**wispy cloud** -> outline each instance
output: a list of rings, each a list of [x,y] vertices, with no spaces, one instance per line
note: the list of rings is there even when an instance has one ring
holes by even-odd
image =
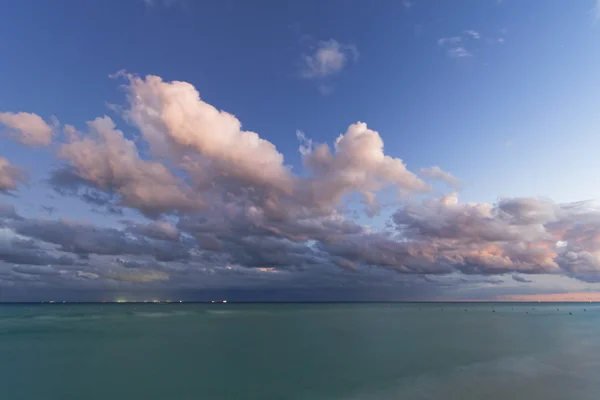
[[[463,37],[459,36],[453,36],[451,37],[446,37],[438,39],[438,45],[442,46],[451,45],[455,45],[461,42]]]
[[[359,55],[356,46],[349,44],[343,44],[334,39],[324,41],[320,41],[310,53],[302,55],[302,64],[301,75],[305,78],[309,79],[318,78],[326,78],[340,73],[349,62],[357,62]]]
[[[474,30],[466,30],[465,33],[467,35],[474,39],[479,40],[481,36],[480,33]]]
[[[448,57],[456,59],[467,58],[474,57],[471,48],[477,45],[476,42],[481,40],[489,44],[504,44],[504,36],[496,37],[484,37],[484,35],[478,31],[473,29],[468,29],[463,31],[462,35],[451,36],[439,38],[437,41],[438,46],[444,48]],[[505,30],[501,30],[502,34],[504,34]]]
[[[420,170],[420,173],[428,178],[438,180],[444,182],[450,186],[454,188],[459,188],[460,184],[459,180],[451,174],[443,170],[438,166],[432,166],[434,167],[424,168]]]
[[[465,48],[464,44],[465,40],[462,36],[453,36],[451,37],[446,37],[438,39],[437,43],[441,47],[445,48],[447,55],[451,58],[465,58],[470,57],[473,55]]]
[[[449,57],[454,58],[465,58],[472,57],[472,54],[465,48],[461,46],[457,46],[459,47],[455,47],[448,49],[447,53]]]

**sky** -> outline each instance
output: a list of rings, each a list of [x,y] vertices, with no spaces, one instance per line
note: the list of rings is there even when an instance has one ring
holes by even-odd
[[[0,301],[200,300],[226,299],[241,301],[600,300],[600,159],[596,153],[600,145],[600,1],[509,0],[269,1],[124,0],[120,2],[40,1],[22,0],[4,8],[0,18]]]

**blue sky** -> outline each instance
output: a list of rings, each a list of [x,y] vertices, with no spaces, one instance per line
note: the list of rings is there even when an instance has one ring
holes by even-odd
[[[123,191],[88,181],[85,186],[114,197],[121,214],[100,213],[78,195],[59,195],[48,181],[51,174],[74,160],[58,156],[65,142],[64,125],[71,124],[86,135],[85,122],[107,114],[126,137],[135,141],[141,157],[173,167],[175,162],[156,158],[139,122],[132,122],[128,102],[130,78],[110,78],[116,71],[161,77],[164,82],[181,81],[194,85],[203,101],[235,115],[244,130],[252,131],[275,146],[296,176],[308,177],[295,133],[300,130],[315,143],[332,143],[356,121],[363,121],[383,139],[385,154],[402,160],[413,173],[436,165],[460,180],[459,201],[493,204],[501,198],[548,198],[557,205],[598,198],[600,127],[599,39],[600,27],[594,1],[549,1],[481,0],[448,2],[423,0],[374,2],[353,1],[259,2],[165,0],[108,2],[58,1],[52,2],[21,1],[4,10],[0,18],[0,113],[34,112],[54,128],[53,141],[47,146],[29,146],[15,139],[14,127],[5,121],[0,141],[0,156],[29,174],[29,181],[7,190],[1,201],[14,205],[21,216],[38,222],[65,218],[123,230],[123,218],[140,225],[167,219],[181,230],[182,237],[192,241],[195,234],[180,228],[181,208],[147,217],[137,206],[123,205]],[[385,208],[372,218],[361,213],[360,202],[346,202],[356,194],[348,191],[336,210],[345,205],[358,213],[351,220],[379,231],[403,203],[395,197],[394,183],[378,195]],[[581,284],[571,277],[581,272],[560,266],[562,289]],[[426,197],[438,198],[454,190],[438,182]],[[63,251],[69,247],[51,248],[40,238],[34,238],[45,251]],[[179,290],[176,279],[168,272],[168,290]],[[24,236],[18,228],[6,223],[7,233]],[[117,289],[131,291],[142,290],[137,283]],[[581,290],[595,290],[588,276]],[[61,290],[72,290],[76,283],[62,282]],[[475,289],[494,292],[500,284]],[[55,289],[43,275],[36,280]],[[188,180],[187,172],[176,171],[174,175]],[[518,273],[524,270],[510,267],[502,272]],[[292,277],[279,284],[284,287],[297,279]],[[319,59],[320,49],[333,58]],[[7,262],[5,269],[13,271],[16,264]],[[226,279],[215,287],[230,287]],[[99,258],[94,268],[109,261]],[[203,251],[194,244],[187,251]],[[374,266],[364,260],[361,269]],[[450,275],[466,273],[460,267]],[[129,285],[125,277],[116,284]],[[56,208],[50,214],[42,206]],[[523,292],[536,292],[528,285]]]

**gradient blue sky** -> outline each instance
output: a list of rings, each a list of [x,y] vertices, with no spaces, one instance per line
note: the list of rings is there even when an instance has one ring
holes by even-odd
[[[0,112],[34,112],[49,123],[54,115],[60,122],[57,129],[69,123],[84,131],[86,122],[107,114],[129,139],[135,139],[144,160],[152,157],[139,139],[138,129],[116,107],[126,105],[124,81],[108,77],[121,69],[140,76],[155,75],[166,81],[187,81],[198,90],[203,101],[235,115],[247,129],[274,144],[296,175],[306,176],[296,132],[300,130],[315,143],[331,143],[353,123],[363,121],[383,138],[385,154],[402,159],[411,172],[437,165],[460,180],[460,202],[496,203],[500,197],[517,198],[543,196],[558,204],[600,198],[600,158],[596,155],[600,144],[600,23],[595,1],[495,0],[431,1],[239,1],[131,0],[115,2],[62,0],[47,2],[24,0],[3,8],[0,19]],[[64,141],[59,134],[48,148],[25,146],[8,133],[0,136],[0,155],[29,174],[29,182],[0,196],[2,202],[14,205],[19,214],[30,220],[54,220],[62,217],[120,229],[123,219],[145,224],[147,220],[133,207],[123,207],[123,215],[100,214],[76,196],[61,196],[47,183],[50,173],[65,163],[55,155]],[[307,72],[307,58],[328,40],[336,40],[346,59],[323,74]],[[540,291],[596,291],[595,279],[575,280],[561,272],[556,276],[538,275]],[[356,214],[353,220],[381,230],[398,207],[393,191],[383,191],[380,198],[388,205],[375,218]],[[508,270],[508,279],[447,296],[485,298],[506,294],[497,287],[517,283],[509,275],[523,270]],[[535,281],[507,291],[508,295],[536,294]],[[442,285],[434,290],[423,289],[424,297],[446,296]],[[47,282],[50,290],[76,290],[77,283],[55,286]],[[124,293],[146,290],[135,285],[114,289]],[[321,299],[326,288],[305,296]],[[153,291],[180,289],[176,284]],[[459,280],[463,272],[453,271],[450,275]],[[14,270],[16,264],[7,262],[3,268]],[[231,287],[225,280],[215,290]],[[436,190],[448,192],[448,188],[435,184]],[[41,206],[56,208],[49,215]],[[44,274],[39,274],[39,285],[44,286]],[[21,287],[11,283],[12,290],[18,293]],[[176,224],[175,216],[162,216]],[[287,280],[276,288],[285,290]]]

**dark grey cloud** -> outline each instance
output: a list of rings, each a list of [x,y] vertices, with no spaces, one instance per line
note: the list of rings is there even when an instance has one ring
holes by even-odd
[[[163,243],[129,235],[124,231],[112,228],[101,228],[88,224],[64,220],[52,220],[30,219],[15,222],[10,225],[17,233],[59,246],[60,251],[82,255],[94,254],[99,255],[153,255],[157,260],[168,261],[187,259],[189,256],[187,247],[180,243]]]
[[[146,223],[137,223],[129,221],[123,221],[128,226],[127,231],[143,236],[154,239],[175,242],[179,241],[180,235],[179,230],[168,221],[153,221]]]
[[[0,260],[11,264],[34,265],[75,265],[75,258],[64,255],[56,256],[43,251],[27,249],[28,250],[20,249],[12,249],[12,250],[0,248]]]
[[[23,218],[17,213],[17,212],[14,206],[10,204],[6,203],[0,202],[0,223],[4,220],[19,220]]]
[[[61,273],[55,269],[51,267],[45,266],[40,266],[22,265],[24,266],[19,266],[12,268],[12,271],[22,274],[29,275],[52,276],[58,275]]]
[[[519,275],[513,274],[512,277],[513,280],[518,282],[525,283],[530,283],[534,281],[528,279],[524,277]]]
[[[75,259],[71,256],[47,250],[40,248],[33,239],[21,237],[14,234],[8,228],[0,228],[0,261],[10,264],[23,265],[71,265],[75,264]]]

